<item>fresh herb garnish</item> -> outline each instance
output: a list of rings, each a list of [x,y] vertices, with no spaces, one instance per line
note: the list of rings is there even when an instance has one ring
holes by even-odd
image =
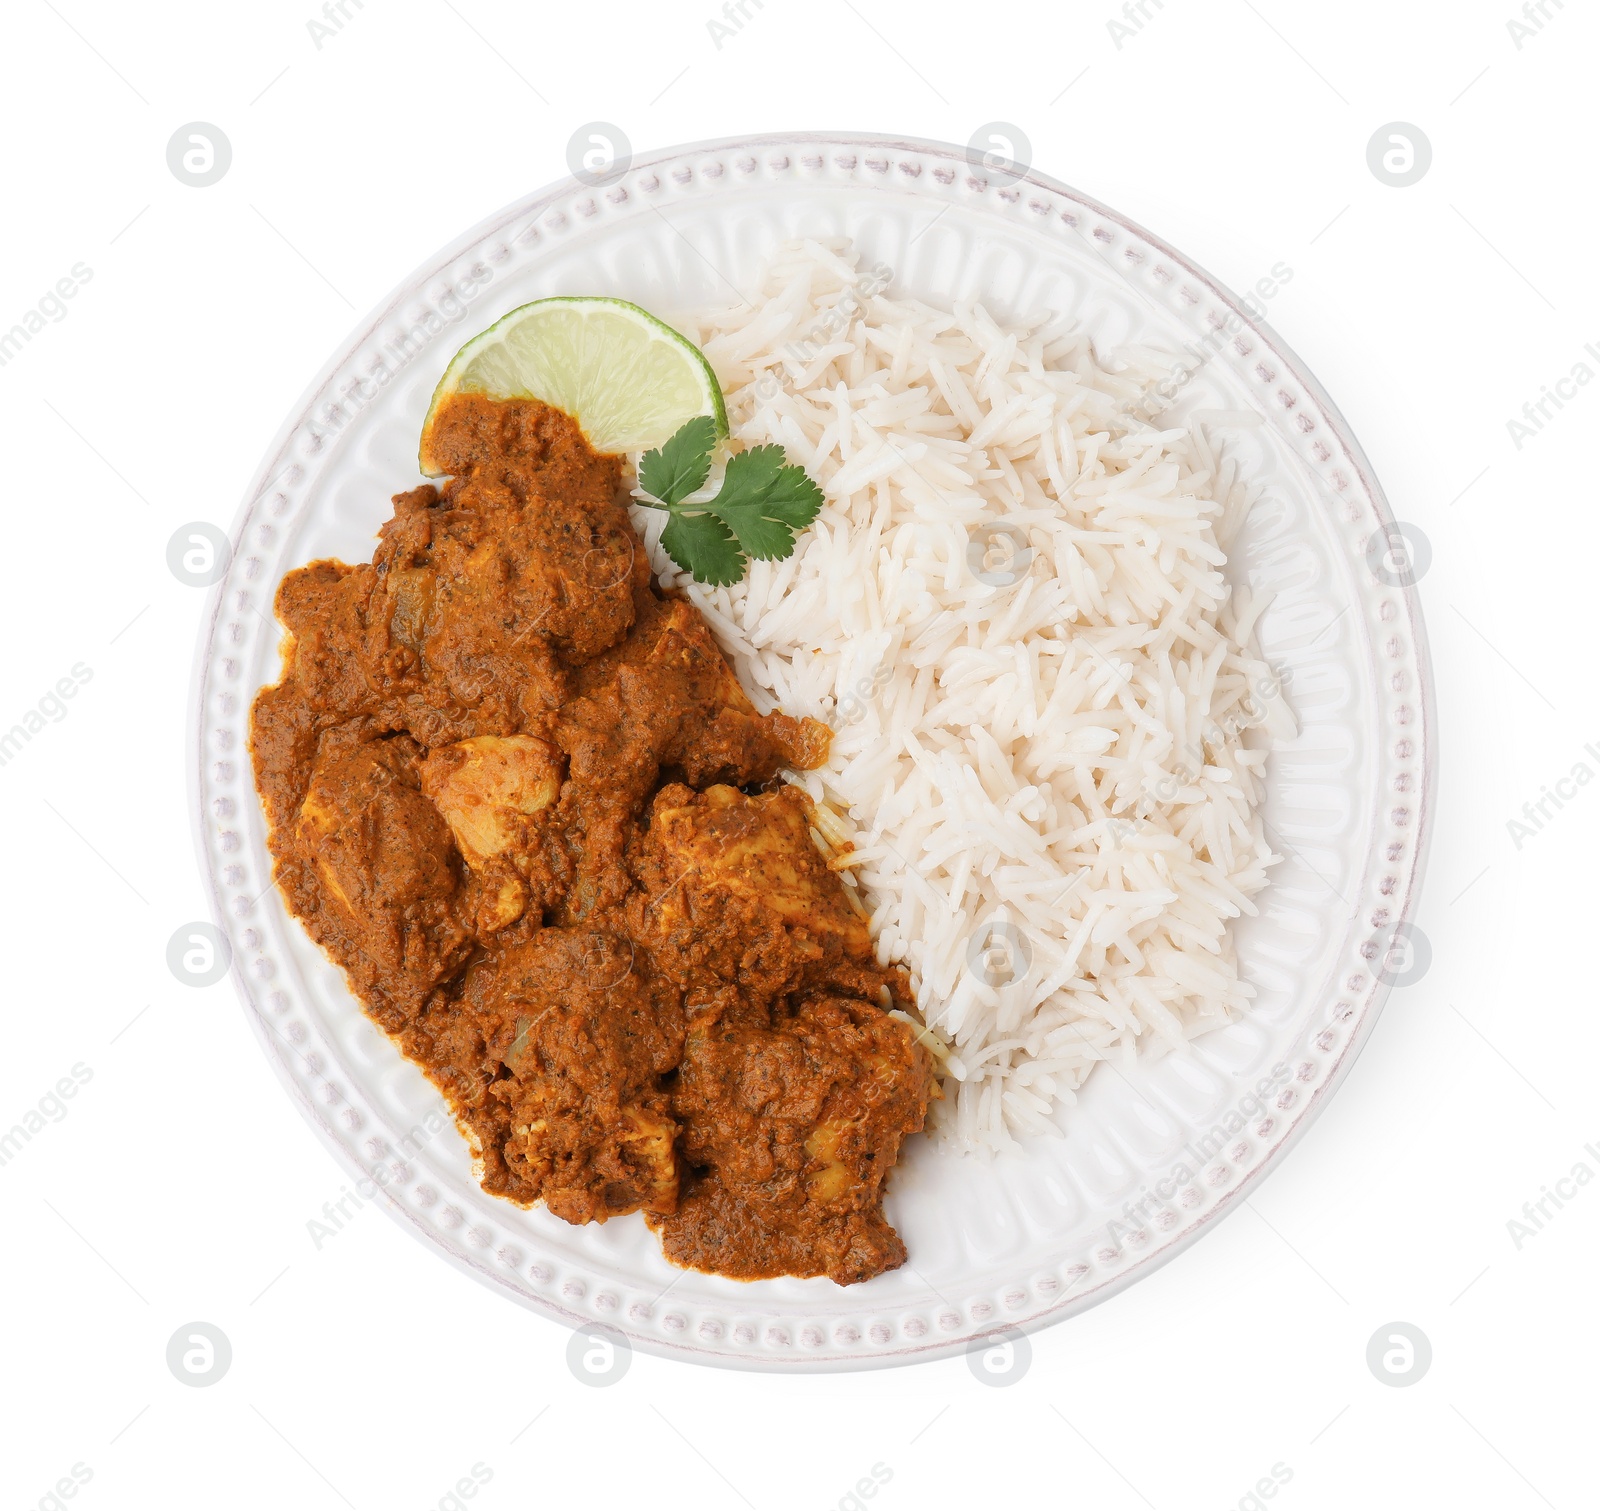
[[[811,523],[825,501],[821,489],[799,466],[786,463],[781,446],[765,444],[730,457],[719,489],[713,499],[684,502],[707,483],[716,436],[712,418],[703,415],[687,422],[661,447],[643,454],[639,468],[640,488],[651,497],[641,501],[671,514],[660,543],[675,563],[698,580],[714,585],[732,585],[743,577],[749,558],[778,561],[791,555],[797,534]]]
[[[743,578],[747,565],[746,558],[730,529],[712,514],[686,514],[674,512],[661,536],[661,544],[675,563],[699,580],[715,586],[733,585]]]
[[[703,486],[709,477],[710,459],[716,438],[715,425],[710,415],[689,419],[662,447],[644,453],[639,466],[639,480],[642,488],[669,507]]]

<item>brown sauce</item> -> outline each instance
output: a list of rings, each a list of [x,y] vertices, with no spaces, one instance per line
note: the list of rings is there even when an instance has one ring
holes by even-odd
[[[433,450],[453,476],[398,496],[369,565],[319,561],[286,576],[275,602],[286,631],[282,679],[255,700],[251,744],[279,885],[291,910],[340,966],[367,1011],[438,1085],[479,1158],[485,1190],[579,1223],[642,1211],[676,1264],[742,1278],[827,1275],[844,1284],[902,1264],[906,1250],[882,1212],[884,1180],[935,1091],[929,1057],[890,1007],[911,1007],[904,973],[877,967],[866,927],[811,838],[807,799],[778,773],[825,759],[828,731],[813,721],[756,713],[695,607],[659,592],[628,515],[620,458],[595,454],[569,417],[538,403],[461,395],[436,418]]]

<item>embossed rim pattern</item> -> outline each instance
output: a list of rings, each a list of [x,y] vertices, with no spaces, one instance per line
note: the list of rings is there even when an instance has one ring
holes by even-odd
[[[886,184],[1082,241],[1125,280],[1143,279],[1145,298],[1180,301],[1211,322],[1239,321],[1223,359],[1257,388],[1259,409],[1294,446],[1298,462],[1342,523],[1352,550],[1394,521],[1369,465],[1332,400],[1276,335],[1197,265],[1123,216],[1036,172],[986,180],[955,145],[843,133],[807,133],[693,144],[637,157],[618,183],[602,189],[564,180],[492,216],[417,271],[358,330],[313,383],[273,443],[234,520],[230,569],[213,590],[198,640],[189,711],[191,820],[214,916],[233,946],[232,976],[253,1029],[280,1079],[347,1172],[365,1178],[357,1136],[374,1160],[392,1148],[367,1129],[387,1127],[356,1086],[325,1072],[339,1057],[315,1015],[273,983],[277,967],[244,902],[262,883],[228,858],[241,852],[241,814],[256,800],[244,740],[253,688],[238,689],[239,659],[230,650],[260,631],[246,622],[265,581],[260,556],[315,478],[319,446],[311,424],[404,301],[452,272],[539,255],[541,246],[602,215],[638,213],[634,202],[684,186],[732,188],[754,176],[783,183],[827,173],[866,194]],[[813,1321],[759,1327],[706,1314],[692,1330],[684,1313],[623,1295],[616,1281],[526,1253],[482,1222],[441,1227],[420,1179],[401,1162],[378,1203],[459,1267],[525,1305],[572,1327],[605,1322],[646,1351],[733,1367],[806,1371],[875,1367],[953,1355],[1001,1326],[1033,1331],[1103,1301],[1180,1252],[1256,1187],[1315,1118],[1370,1034],[1389,989],[1376,973],[1374,935],[1406,923],[1415,910],[1429,835],[1435,768],[1431,674],[1420,605],[1410,584],[1373,583],[1362,592],[1366,641],[1382,706],[1375,710],[1377,815],[1321,1029],[1311,1036],[1271,1117],[1207,1174],[1203,1206],[1158,1237],[1139,1232],[1130,1248],[1062,1255],[1057,1270],[952,1303],[930,1300],[890,1321],[881,1307],[858,1306],[846,1290]]]

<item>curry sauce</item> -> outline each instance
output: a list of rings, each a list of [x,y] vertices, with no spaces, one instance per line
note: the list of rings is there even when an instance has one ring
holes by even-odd
[[[594,453],[571,418],[537,402],[456,395],[435,418],[432,445],[450,480],[398,495],[369,565],[317,561],[286,576],[275,603],[286,632],[281,681],[256,697],[251,744],[279,885],[290,909],[341,968],[367,1012],[437,1084],[475,1150],[485,1190],[579,1224],[642,1211],[676,1264],[741,1278],[825,1275],[846,1284],[903,1263],[906,1249],[882,1213],[883,1186],[906,1135],[920,1130],[934,1085],[930,1058],[892,1008],[912,1007],[904,973],[876,964],[867,927],[812,839],[808,799],[778,774],[826,759],[826,727],[753,708],[695,607],[658,589],[628,513],[621,458]]]

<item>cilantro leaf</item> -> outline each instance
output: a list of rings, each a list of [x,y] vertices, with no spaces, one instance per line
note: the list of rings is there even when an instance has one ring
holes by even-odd
[[[710,513],[687,514],[674,509],[661,537],[661,545],[676,564],[700,581],[713,585],[732,585],[743,577],[747,561],[728,526]]]
[[[714,420],[709,416],[699,416],[688,421],[661,447],[645,453],[639,463],[639,483],[644,490],[670,508],[704,485],[709,474],[710,458],[716,439]]]
[[[781,445],[760,445],[730,457],[717,496],[705,503],[684,503],[707,483],[716,438],[714,422],[707,415],[688,420],[663,446],[645,453],[639,463],[639,484],[653,506],[665,509],[670,516],[660,542],[673,561],[697,580],[714,585],[731,585],[742,579],[750,558],[781,561],[792,553],[796,534],[812,522],[825,500],[821,490],[800,467],[786,463]]]
[[[730,457],[727,465],[722,492],[726,492],[731,485],[743,494],[755,495],[771,485],[784,465],[784,452],[781,446],[769,443],[752,447]]]
[[[768,443],[738,454],[729,459],[721,489],[707,507],[732,530],[743,550],[756,559],[779,560],[791,555],[796,534],[812,522],[825,500],[820,487],[798,466],[784,463],[783,448]]]

